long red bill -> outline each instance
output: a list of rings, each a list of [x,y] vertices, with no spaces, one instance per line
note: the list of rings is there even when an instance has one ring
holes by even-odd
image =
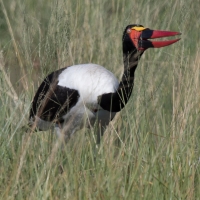
[[[147,28],[141,33],[140,38],[139,45],[139,49],[144,50],[148,48],[158,48],[170,45],[180,40],[180,38],[178,39],[169,40],[165,41],[164,40],[160,41],[152,40],[147,40],[150,39],[161,38],[165,37],[169,37],[174,36],[182,34],[178,32],[168,31],[152,30]]]

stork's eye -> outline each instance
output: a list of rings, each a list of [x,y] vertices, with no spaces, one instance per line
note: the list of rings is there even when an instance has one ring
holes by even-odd
[[[128,35],[131,31],[130,27],[128,30],[127,28],[127,30]]]

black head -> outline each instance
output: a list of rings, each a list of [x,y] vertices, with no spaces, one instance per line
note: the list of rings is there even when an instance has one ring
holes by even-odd
[[[143,27],[142,25],[136,24],[131,24],[127,26],[126,27],[124,30],[122,38],[123,46],[123,52],[126,53],[132,52],[137,50],[129,35],[128,30],[129,30],[133,27]]]
[[[124,30],[122,38],[122,41],[127,40],[129,39],[130,40],[129,34],[128,36],[127,31],[128,30],[134,27],[144,27],[144,26],[137,24],[131,24],[127,26],[126,27]]]

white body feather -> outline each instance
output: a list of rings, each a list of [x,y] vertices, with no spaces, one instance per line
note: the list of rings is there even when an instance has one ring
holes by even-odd
[[[58,81],[58,85],[77,90],[80,94],[80,98],[86,103],[97,103],[97,97],[102,94],[107,93],[115,92],[118,87],[119,83],[114,74],[109,71],[103,67],[99,65],[93,64],[83,64],[81,65],[76,65],[69,67],[62,72],[59,76]]]

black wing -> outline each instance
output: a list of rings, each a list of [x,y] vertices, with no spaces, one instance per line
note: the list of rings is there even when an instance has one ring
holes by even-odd
[[[51,121],[55,120],[61,122],[63,121],[62,116],[68,112],[77,102],[80,96],[77,90],[72,89],[65,87],[57,85],[58,83],[58,77],[61,72],[67,68],[63,68],[54,72],[47,76],[41,84],[37,91],[33,100],[30,112],[30,118],[34,117],[36,115],[42,119],[46,121]]]

